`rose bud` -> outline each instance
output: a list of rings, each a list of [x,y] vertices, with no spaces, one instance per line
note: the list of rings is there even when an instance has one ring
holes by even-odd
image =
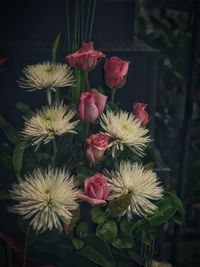
[[[86,72],[87,72],[93,69],[96,65],[99,60],[105,56],[102,52],[94,50],[93,46],[93,42],[88,42],[90,43],[83,43],[82,47],[77,51],[71,54],[66,56],[66,59],[70,66],[74,68],[78,68]]]
[[[146,126],[149,121],[149,115],[145,110],[147,106],[147,104],[141,103],[135,103],[133,106],[133,112],[132,112],[136,119],[140,121],[141,121],[142,125],[145,126]]]
[[[124,61],[118,57],[112,57],[109,59],[107,59],[104,65],[105,78],[105,82],[106,86],[112,89],[121,87],[124,85],[130,62],[128,61]]]
[[[86,139],[86,143],[88,144],[88,149],[87,147],[86,155],[88,159],[91,164],[95,164],[100,160],[103,158],[105,152],[108,148],[108,142],[109,138],[107,135],[99,133],[92,135]]]
[[[101,205],[105,204],[109,194],[109,188],[107,183],[106,178],[103,174],[99,173],[96,173],[95,175],[91,177],[86,179],[84,182],[84,193],[79,193],[79,198],[82,200],[87,202],[92,205]]]
[[[104,95],[100,93],[95,89],[90,90],[92,91],[82,92],[80,97],[79,112],[80,118],[85,121],[90,122],[95,120],[103,113],[107,99],[107,96]]]

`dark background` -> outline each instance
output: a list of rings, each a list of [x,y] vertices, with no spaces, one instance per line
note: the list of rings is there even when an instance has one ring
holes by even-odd
[[[151,117],[150,128],[156,144],[158,155],[157,161],[161,172],[166,178],[166,186],[175,191],[183,201],[186,208],[186,215],[182,228],[177,228],[170,224],[161,235],[162,242],[161,251],[163,259],[173,262],[174,266],[189,267],[196,267],[200,266],[199,252],[200,248],[200,232],[199,225],[200,221],[199,186],[200,161],[199,152],[200,145],[199,134],[199,102],[200,95],[199,88],[199,1],[166,1],[112,0],[102,1],[98,0],[96,6],[92,36],[96,48],[103,51],[108,57],[115,55],[131,61],[126,87],[118,92],[117,98],[122,107],[130,111],[134,102],[148,102],[148,110]],[[57,1],[38,0],[32,1],[23,0],[15,1],[1,0],[0,7],[0,57],[6,57],[7,61],[0,73],[0,113],[15,125],[20,125],[22,121],[19,113],[15,107],[15,103],[19,101],[27,103],[33,108],[40,106],[44,101],[44,97],[41,92],[29,93],[17,85],[17,81],[21,75],[23,67],[50,59],[52,43],[59,32],[61,32],[61,44],[58,54],[58,61],[65,62],[64,56],[69,52],[67,33],[66,1],[61,0]],[[92,84],[95,88],[100,85],[103,77],[100,64],[92,75]],[[70,11],[69,18],[72,26],[74,1],[69,1]]]

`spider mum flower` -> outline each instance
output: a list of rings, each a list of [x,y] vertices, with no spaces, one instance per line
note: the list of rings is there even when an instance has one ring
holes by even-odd
[[[19,202],[19,203],[9,209],[9,211],[22,215],[26,219],[30,219],[30,225],[32,225],[33,229],[39,232],[43,232],[48,229],[51,230],[54,228],[61,230],[63,229],[62,223],[70,224],[72,217],[72,211],[78,208],[78,204],[76,203],[78,191],[74,182],[73,176],[70,177],[69,173],[65,169],[53,168],[49,167],[49,168],[45,170],[39,169],[35,169],[31,172],[26,175],[24,180],[19,179],[18,183],[13,185],[10,191],[11,198]]]
[[[105,131],[108,136],[114,140],[108,145],[113,148],[112,149],[112,154],[114,158],[115,152],[117,150],[123,150],[125,145],[126,146],[128,147],[132,150],[138,154],[142,154],[143,149],[150,140],[149,136],[147,136],[148,130],[148,129],[141,126],[141,122],[135,119],[133,115],[128,113],[124,111],[120,111],[120,112],[115,114],[115,113],[111,111],[107,111],[106,113],[101,115],[101,119],[100,122],[101,126]]]
[[[23,139],[32,141],[32,145],[37,145],[36,149],[42,142],[47,143],[53,139],[57,135],[59,136],[65,133],[77,133],[74,129],[79,120],[71,122],[69,121],[75,116],[76,112],[75,109],[70,109],[63,104],[59,105],[42,107],[42,109],[33,114],[29,116],[25,117],[25,127],[22,131]]]
[[[108,178],[108,183],[110,187],[110,195],[109,199],[114,199],[126,194],[131,193],[131,201],[129,206],[126,211],[127,215],[131,218],[132,214],[136,214],[142,216],[146,213],[150,214],[156,212],[157,206],[151,200],[157,200],[162,197],[163,189],[159,182],[156,174],[151,170],[145,170],[142,166],[137,163],[123,162],[119,164],[119,169],[115,171],[108,172],[107,176]]]
[[[54,90],[55,92],[56,88],[58,88],[62,87],[71,86],[74,84],[74,78],[72,74],[72,70],[65,64],[58,64],[47,62],[43,62],[45,63],[41,63],[27,66],[23,71],[25,78],[20,78],[19,82],[19,86],[23,88],[26,88],[30,90],[45,89],[43,88]]]

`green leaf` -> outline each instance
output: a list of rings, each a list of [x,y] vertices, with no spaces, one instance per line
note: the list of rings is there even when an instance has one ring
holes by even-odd
[[[180,199],[173,194],[169,192],[165,192],[163,199],[162,199],[157,202],[158,210],[152,215],[150,215],[146,218],[149,220],[150,224],[154,226],[158,226],[167,222],[171,219],[172,219],[176,212],[178,212],[182,214],[184,213],[184,209]]]
[[[83,247],[84,243],[82,240],[74,238],[73,240],[72,238],[72,242],[74,246],[77,250],[81,249]]]
[[[122,232],[126,234],[132,234],[133,231],[139,227],[143,226],[145,222],[144,219],[134,220],[130,220],[125,217],[121,220],[120,227]]]
[[[184,214],[185,210],[184,209],[183,204],[179,198],[175,195],[173,193],[169,192],[166,191],[165,193],[165,197],[166,197],[171,200],[172,203],[176,206],[177,210],[178,211],[182,214]]]
[[[134,241],[132,237],[128,236],[124,236],[126,235],[122,236],[121,236],[112,242],[112,245],[116,248],[120,249],[127,248],[132,248],[134,244]]]
[[[56,61],[56,56],[59,44],[60,44],[60,39],[61,33],[59,33],[56,38],[53,44],[52,49],[52,63],[55,63]]]
[[[115,216],[121,215],[124,211],[126,211],[130,204],[131,200],[131,194],[129,193],[124,195],[123,195],[118,198],[111,200],[109,202],[108,206],[112,214]]]
[[[101,239],[94,235],[90,235],[84,240],[85,242],[83,247],[80,251],[81,255],[85,256],[86,257],[95,263],[101,266],[106,267],[114,267],[115,265],[115,263],[111,252],[109,246],[104,243]]]
[[[160,202],[158,211],[156,211],[153,215],[148,217],[150,224],[154,226],[158,226],[165,223],[171,219],[175,213],[176,212],[176,208],[172,206],[173,205],[169,202],[163,201],[164,202]]]
[[[0,159],[3,163],[7,169],[13,172],[12,156],[12,151],[10,151],[9,146],[8,148],[7,144],[2,142],[1,144],[0,142]]]
[[[28,114],[26,113],[31,113],[32,111],[28,105],[22,102],[17,102],[15,105],[17,109],[23,113]]]
[[[83,238],[87,236],[88,230],[88,224],[84,222],[83,222],[79,223],[79,224],[76,229],[76,233],[79,238]]]
[[[19,143],[20,139],[17,131],[1,114],[0,117],[0,127],[2,131],[3,131],[10,142],[15,145],[18,143]]]
[[[95,207],[91,209],[90,212],[92,219],[93,222],[97,224],[100,224],[104,222],[107,218],[106,214],[104,213],[102,209],[98,207]]]
[[[152,226],[157,226],[167,222],[175,216],[175,213],[177,218],[177,213],[181,215],[185,214],[184,213],[184,209],[183,205],[181,201],[178,197],[173,194],[169,192],[165,192],[163,198],[157,202],[158,209],[153,215],[149,215],[147,218]],[[177,220],[177,224],[178,223],[180,224],[180,220],[179,222]]]
[[[106,221],[103,223],[98,225],[96,231],[96,235],[101,238],[104,242],[109,243],[113,242],[116,239],[118,231],[117,226],[117,225],[114,221],[108,220],[110,221]]]
[[[36,154],[37,158],[37,159],[40,163],[42,161],[46,162],[50,161],[48,162],[52,162],[52,160],[53,156],[47,153],[38,153]]]
[[[12,157],[13,161],[13,165],[15,172],[18,178],[19,176],[23,166],[23,161],[24,151],[26,147],[27,141],[22,141],[16,145],[13,151],[13,155]]]

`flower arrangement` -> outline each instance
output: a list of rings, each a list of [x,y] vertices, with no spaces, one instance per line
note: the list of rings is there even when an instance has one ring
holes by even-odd
[[[155,238],[160,228],[164,223],[171,222],[180,223],[183,210],[180,200],[172,193],[165,191],[152,165],[148,160],[148,147],[152,141],[148,129],[149,115],[146,109],[147,105],[143,103],[135,103],[131,112],[121,110],[120,105],[115,102],[115,95],[118,90],[123,90],[130,62],[115,56],[105,60],[104,67],[105,79],[103,88],[91,88],[89,78],[89,73],[94,70],[99,61],[106,58],[103,52],[95,50],[92,42],[82,44],[80,49],[66,56],[67,64],[56,63],[55,60],[26,67],[23,71],[24,77],[19,79],[19,86],[30,91],[38,90],[47,96],[47,101],[40,109],[33,111],[26,103],[18,103],[17,106],[23,114],[24,120],[24,127],[18,131],[1,116],[0,121],[0,126],[11,143],[8,150],[12,158],[11,164],[4,160],[5,164],[10,171],[15,174],[12,180],[12,186],[8,184],[10,201],[8,211],[20,216],[9,215],[15,223],[15,236],[26,235],[26,239],[23,260],[23,266],[87,266],[93,267],[102,266],[106,267],[153,266],[156,246]],[[7,224],[7,236],[1,228],[0,238],[8,243],[16,253],[16,241],[10,237],[14,229],[9,230]],[[78,84],[73,73],[73,69],[80,71]],[[58,48],[55,42],[53,50]],[[64,87],[69,87],[64,91],[60,89]]]

